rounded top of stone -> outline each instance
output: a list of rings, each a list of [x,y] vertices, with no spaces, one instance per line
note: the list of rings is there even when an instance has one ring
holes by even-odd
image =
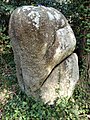
[[[61,28],[62,28],[66,26],[67,21],[63,14],[59,11],[51,7],[47,7],[40,5],[38,6],[24,6],[17,8],[17,12],[19,15],[22,11],[24,15],[25,13],[26,15],[26,16],[30,18],[34,24],[35,27],[38,28],[39,28],[40,17],[41,18],[48,17],[45,19],[47,19],[52,22],[54,22],[52,21],[56,22],[60,29]]]

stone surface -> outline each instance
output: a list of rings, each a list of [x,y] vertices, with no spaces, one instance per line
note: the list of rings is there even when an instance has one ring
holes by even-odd
[[[32,6],[22,6],[24,7],[17,8],[12,14],[10,20],[9,29],[9,33],[11,40],[12,47],[14,52],[15,63],[16,63],[17,76],[20,87],[21,85],[22,90],[26,92],[26,94],[31,95],[32,95],[36,97],[42,96],[41,97],[44,101],[44,97],[46,93],[43,92],[45,84],[48,86],[47,80],[50,79],[50,81],[53,81],[52,77],[53,78],[55,78],[54,81],[55,82],[50,82],[50,83],[53,88],[54,85],[57,86],[57,81],[58,77],[60,77],[61,84],[62,93],[64,92],[63,89],[62,85],[65,80],[63,82],[63,78],[65,79],[63,76],[64,71],[61,72],[62,76],[58,76],[60,75],[58,74],[59,70],[58,69],[60,68],[58,64],[59,64],[66,58],[71,54],[72,54],[75,48],[76,42],[76,40],[72,30],[66,19],[62,14],[62,13],[53,8],[49,7],[39,6],[38,7]],[[55,97],[55,100],[57,95],[53,96],[51,95],[50,100],[52,97],[53,101],[53,102]],[[78,77],[78,73],[77,75],[75,74],[77,79]],[[71,82],[75,79],[71,78]],[[76,69],[76,72],[78,72],[78,69]],[[77,65],[77,61],[76,59],[76,63]],[[45,100],[46,102],[49,100]],[[56,69],[57,64],[58,66]],[[65,93],[65,94],[69,95],[66,93]],[[55,91],[55,86],[54,89]]]
[[[47,103],[52,104],[54,103],[54,99],[55,100],[58,98],[67,97],[69,98],[73,93],[73,91],[77,82],[79,78],[79,75],[78,60],[77,56],[74,52],[73,54],[69,56],[69,57],[56,67],[54,69],[43,85],[41,88],[41,95],[44,102],[46,103],[49,102]]]

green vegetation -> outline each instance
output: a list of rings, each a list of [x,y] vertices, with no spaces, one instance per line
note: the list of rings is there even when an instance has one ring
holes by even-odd
[[[90,79],[88,70],[90,69],[90,61],[87,60],[87,57],[90,56],[90,35],[89,31],[90,27],[89,19],[90,15],[89,1],[87,0],[71,0],[71,4],[69,1],[67,4],[63,3],[62,5],[54,0],[18,0],[4,0],[2,1],[0,0],[0,119],[5,120],[89,120],[90,118]],[[40,101],[36,101],[32,98],[27,97],[24,93],[20,91],[17,81],[16,74],[14,59],[12,50],[10,44],[10,40],[8,36],[8,29],[9,19],[11,14],[13,10],[19,6],[26,5],[40,5],[51,6],[61,11],[65,15],[74,31],[77,40],[77,44],[75,52],[78,54],[79,59],[80,75],[80,79],[76,86],[76,88],[72,97],[68,101],[66,98],[62,100],[58,100],[54,106],[48,106],[47,104],[45,105]]]

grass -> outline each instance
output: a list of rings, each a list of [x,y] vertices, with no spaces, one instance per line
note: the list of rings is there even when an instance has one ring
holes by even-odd
[[[40,101],[36,101],[32,98],[26,96],[20,89],[17,82],[15,66],[13,55],[12,51],[8,53],[2,53],[0,57],[0,119],[3,120],[89,120],[90,118],[90,110],[89,112],[90,106],[90,94],[89,96],[90,91],[90,87],[88,83],[88,82],[85,81],[85,78],[81,77],[81,80],[77,83],[76,88],[73,95],[69,100],[65,99],[61,100],[58,100],[55,105],[51,106],[49,106]]]

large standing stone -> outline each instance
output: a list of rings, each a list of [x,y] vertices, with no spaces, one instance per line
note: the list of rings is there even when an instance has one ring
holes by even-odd
[[[19,83],[19,84],[24,91],[25,91],[27,95],[32,95],[36,97],[41,97],[46,102],[51,101],[53,102],[56,98],[57,96],[55,92],[55,94],[51,94],[49,98],[47,98],[47,94],[45,97],[45,94],[49,93],[49,94],[53,91],[51,87],[55,89],[54,90],[56,89],[59,84],[61,92],[60,95],[64,95],[64,88],[62,84],[65,84],[65,81],[72,83],[75,85],[69,84],[70,90],[68,91],[66,87],[65,92],[65,96],[68,96],[68,93],[71,90],[70,96],[72,92],[72,86],[75,86],[76,82],[78,80],[78,76],[79,75],[74,73],[78,72],[78,68],[77,61],[75,55],[73,55],[66,60],[64,62],[63,60],[66,58],[74,51],[76,43],[76,40],[72,30],[65,17],[60,12],[53,8],[49,7],[40,6],[36,7],[32,6],[22,6],[24,7],[17,8],[12,14],[10,20],[9,29],[9,33],[11,38],[11,42],[14,53],[15,63],[16,63],[17,75]],[[76,67],[75,71],[72,71],[70,80],[69,81],[69,77],[67,80],[67,75],[71,74],[64,72],[69,70],[71,73],[72,65],[73,67],[72,62],[74,65],[74,62],[77,67]],[[70,65],[70,61],[67,65],[68,60],[72,61],[71,62],[71,67]],[[46,93],[45,91],[46,85],[47,86],[48,86]],[[76,77],[77,78],[74,82],[74,78],[72,76]],[[51,88],[50,86],[49,88],[48,83],[49,81]],[[61,65],[59,65],[62,61],[63,61]],[[63,68],[64,63],[66,64]],[[66,76],[66,80],[65,78],[64,76]],[[66,67],[69,66],[70,66],[70,67]]]

